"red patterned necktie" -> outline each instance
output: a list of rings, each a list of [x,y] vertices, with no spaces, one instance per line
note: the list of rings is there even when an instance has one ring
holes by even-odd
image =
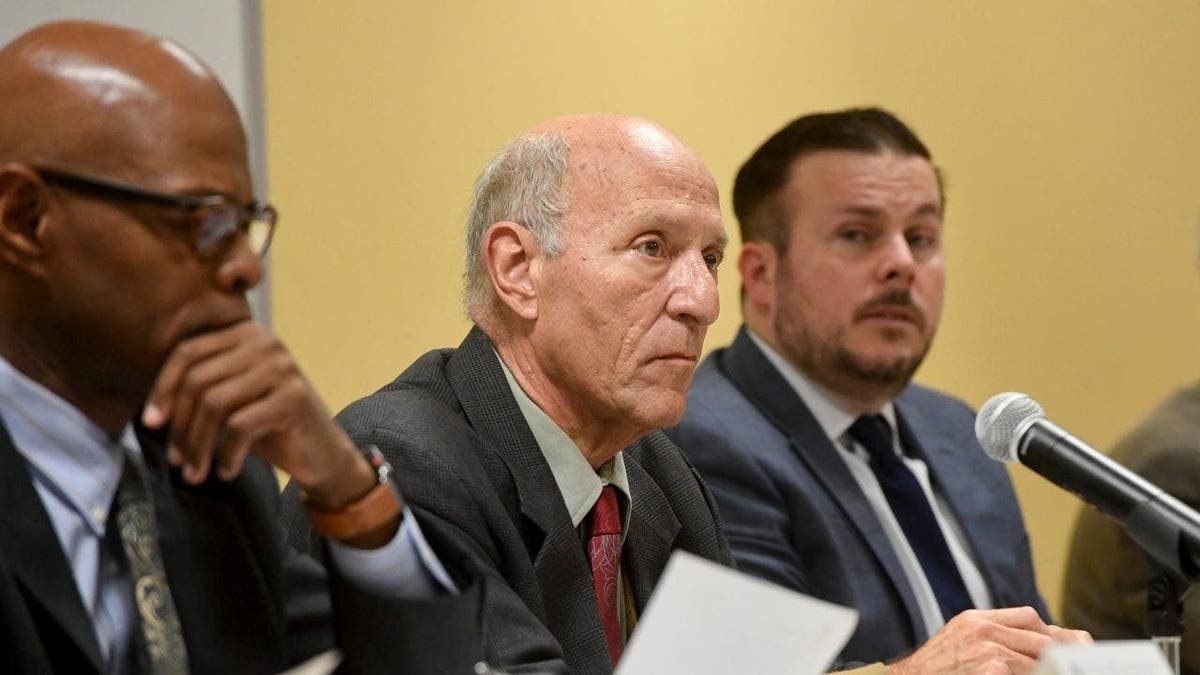
[[[588,537],[588,549],[597,601],[612,662],[615,666],[621,655],[623,647],[623,638],[619,620],[617,587],[621,548],[621,522],[616,492],[612,485],[606,485],[590,514]]]

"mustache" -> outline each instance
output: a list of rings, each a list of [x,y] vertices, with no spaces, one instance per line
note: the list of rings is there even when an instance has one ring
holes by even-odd
[[[911,292],[904,288],[897,288],[887,290],[864,303],[857,309],[854,316],[855,320],[861,320],[882,309],[902,309],[913,316],[914,320],[922,327],[927,325],[925,313],[913,301]]]

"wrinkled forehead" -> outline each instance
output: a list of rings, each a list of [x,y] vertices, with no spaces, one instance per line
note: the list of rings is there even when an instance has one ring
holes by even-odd
[[[568,211],[613,216],[631,211],[655,201],[677,201],[718,209],[718,191],[712,175],[696,155],[678,140],[654,126],[647,124],[633,126],[627,133],[590,144],[572,143],[566,184],[568,193]]]

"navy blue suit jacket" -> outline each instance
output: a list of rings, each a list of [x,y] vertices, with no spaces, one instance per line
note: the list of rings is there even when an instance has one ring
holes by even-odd
[[[840,658],[843,663],[888,660],[907,653],[928,639],[915,598],[877,517],[839,453],[794,390],[743,330],[729,348],[715,351],[699,366],[682,423],[667,434],[685,451],[715,495],[728,539],[739,568],[753,575],[860,611],[859,625]],[[927,462],[932,480],[965,532],[968,548],[979,566],[996,606],[1031,605],[1047,618],[1048,614],[1035,584],[1027,536],[1006,469],[985,455],[973,435],[974,413],[960,401],[912,384],[894,400],[904,446]]]

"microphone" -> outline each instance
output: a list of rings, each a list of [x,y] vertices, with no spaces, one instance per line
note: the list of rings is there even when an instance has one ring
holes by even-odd
[[[1052,482],[1119,521],[1133,540],[1156,562],[1186,579],[1200,582],[1200,514],[1153,484],[1087,445],[1047,419],[1041,406],[1024,394],[1009,392],[995,395],[983,405],[977,416],[975,428],[977,439],[990,457],[1003,462],[1019,461]]]

